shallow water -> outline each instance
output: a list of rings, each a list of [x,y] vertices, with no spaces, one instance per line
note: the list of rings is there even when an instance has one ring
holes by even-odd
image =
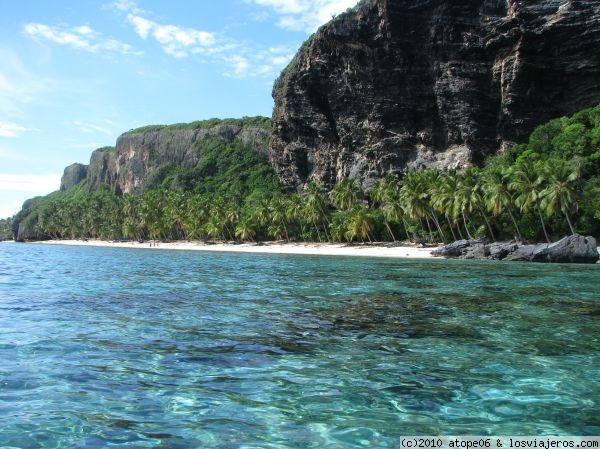
[[[37,448],[100,448],[109,446],[183,448],[298,448],[397,447],[400,434],[599,435],[600,427],[600,267],[433,260],[407,260],[192,252],[7,244],[0,244],[0,447]]]

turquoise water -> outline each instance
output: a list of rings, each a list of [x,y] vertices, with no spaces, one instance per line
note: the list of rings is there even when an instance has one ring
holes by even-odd
[[[0,245],[0,447],[45,448],[161,447],[166,448],[302,448],[397,447],[400,434],[600,435],[600,266],[524,264],[434,260],[430,261],[195,252],[4,244]]]

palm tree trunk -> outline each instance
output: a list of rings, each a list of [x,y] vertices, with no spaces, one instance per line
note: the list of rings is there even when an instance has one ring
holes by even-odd
[[[494,233],[488,218],[483,209],[478,205],[478,208],[485,221],[493,241],[495,242],[496,240]]]
[[[507,210],[515,228],[515,229],[517,236],[518,241],[521,242],[522,240],[522,236],[519,228],[515,218],[509,206],[507,209]]]
[[[461,210],[462,214],[464,227],[468,237],[469,237],[469,239],[473,240],[473,239],[472,235],[471,235],[467,225],[467,219],[464,212],[464,209]]]
[[[445,236],[437,219],[437,218],[433,212],[431,212],[432,219],[437,228],[441,238],[443,242],[446,242]]]
[[[317,232],[318,238],[320,243],[321,242],[322,242],[321,236],[319,230],[319,229],[313,217],[313,224]]]
[[[403,216],[402,219],[403,225],[406,235],[407,239],[410,240],[411,238],[406,221]],[[414,235],[413,237],[413,242],[414,240]]]
[[[538,215],[541,222],[544,235],[548,243],[551,243],[551,241],[548,235],[541,211],[539,206],[538,204],[537,209]]]
[[[325,227],[324,225],[323,231],[325,235],[327,242],[330,242],[331,240],[331,239],[327,231],[327,229],[329,226],[329,222],[326,218],[326,221],[327,223]]]
[[[464,236],[463,236],[459,221],[457,218],[457,225],[456,223],[458,233],[460,237],[460,239],[464,240]]]
[[[387,220],[384,220],[387,230],[391,237],[392,237],[392,241],[396,242],[396,239],[391,229]]]
[[[281,222],[283,225],[286,238],[286,240],[289,244],[290,240],[287,227],[285,220],[281,220]]]
[[[452,226],[450,219],[445,214],[445,217],[454,241],[458,240],[456,236],[455,232]]]
[[[433,242],[433,234],[428,217],[426,214],[425,218],[426,218],[427,229],[428,227],[430,238],[430,242],[434,243]]]
[[[566,218],[568,224],[572,235],[576,233],[575,232],[572,223],[568,214],[568,213],[565,212],[564,214]]]

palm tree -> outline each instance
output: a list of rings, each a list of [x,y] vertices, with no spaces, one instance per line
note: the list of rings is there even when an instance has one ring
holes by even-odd
[[[249,216],[256,228],[259,235],[264,235],[270,221],[270,212],[269,214],[270,202],[267,197],[262,197],[254,202],[250,205]]]
[[[483,184],[484,198],[485,203],[489,211],[496,217],[506,210],[514,226],[516,240],[521,241],[522,237],[515,217],[512,210],[512,206],[514,202],[513,194],[510,189],[510,171],[505,168],[493,168],[484,172],[484,175],[482,180]]]
[[[185,211],[183,226],[188,239],[196,239],[201,237],[203,233],[203,227],[209,214],[209,204],[205,197],[197,195],[192,195],[186,199],[184,207]]]
[[[330,234],[333,241],[339,241],[339,242],[347,240],[348,225],[350,221],[349,217],[350,211],[341,210],[337,210],[332,214],[332,218],[330,226]]]
[[[282,195],[274,195],[269,202],[269,211],[271,222],[270,230],[269,234],[277,238],[281,238],[284,234],[287,241],[290,241],[288,230],[286,207],[287,205]]]
[[[385,226],[393,241],[397,240],[390,226],[390,222],[398,222],[403,221],[408,239],[409,235],[404,219],[401,204],[399,198],[400,194],[400,190],[397,177],[393,176],[387,176],[384,179],[376,181],[369,192],[372,201],[379,206],[383,215]]]
[[[421,172],[421,176],[423,177],[424,188],[426,189],[426,196],[429,209],[429,215],[434,223],[439,233],[440,237],[443,241],[447,240],[439,222],[433,202],[433,196],[435,192],[443,182],[443,177],[438,169],[431,169]]]
[[[184,225],[186,212],[185,207],[185,203],[186,199],[183,193],[174,191],[167,191],[164,199],[165,201],[165,205],[164,203],[166,219],[170,221],[172,224],[175,235],[177,239],[186,239],[186,233]]]
[[[547,180],[547,185],[540,193],[542,209],[550,216],[554,214],[558,210],[564,214],[571,233],[575,233],[569,213],[575,209],[577,205],[577,196],[576,183],[579,178],[579,170],[574,166],[562,160],[550,160],[542,167]]]
[[[515,192],[515,204],[519,207],[522,212],[527,212],[535,208],[545,237],[548,243],[550,240],[542,214],[541,205],[541,187],[544,181],[544,177],[538,174],[539,165],[528,161],[523,161],[521,164],[511,169],[509,188]]]
[[[456,241],[456,235],[454,231],[454,225],[461,239],[464,239],[460,226],[460,218],[464,216],[459,195],[460,177],[455,170],[450,170],[446,175],[441,178],[441,182],[436,185],[431,193],[432,197],[432,205],[441,213],[445,216],[452,234]],[[469,234],[465,220],[462,220],[468,235]]]
[[[460,199],[461,207],[463,211],[468,212],[478,211],[484,220],[490,234],[492,240],[496,240],[491,224],[484,209],[484,202],[483,198],[482,185],[480,181],[480,173],[478,169],[474,168],[468,168],[462,175],[460,178],[459,188],[457,193]]]
[[[368,209],[363,205],[357,205],[349,212],[350,214],[347,232],[346,233],[347,240],[352,240],[358,237],[363,243],[366,237],[371,243],[372,241],[371,235],[374,225],[374,221]]]
[[[353,208],[361,198],[362,192],[356,180],[352,178],[345,178],[336,184],[330,194],[331,199],[336,208],[343,210],[348,210]]]
[[[305,188],[306,192],[304,200],[304,213],[306,217],[313,225],[317,233],[319,240],[322,241],[320,233],[320,229],[322,229],[325,235],[326,240],[330,240],[326,229],[329,224],[328,215],[329,206],[325,189],[320,185],[314,182],[309,182]],[[326,226],[323,225],[325,221]]]
[[[205,226],[206,232],[208,236],[213,239],[224,239],[225,235],[225,227],[223,221],[215,210],[210,216]]]
[[[432,207],[430,203],[429,186],[427,176],[429,175],[424,175],[425,171],[420,172],[414,171],[409,171],[404,178],[399,194],[399,198],[402,208],[408,215],[412,219],[421,221],[425,218],[430,237],[430,241],[434,240],[429,218],[432,211]]]
[[[222,213],[222,218],[228,233],[231,239],[233,239],[235,232],[236,224],[240,217],[240,210],[237,204],[233,201],[228,201],[223,208]]]
[[[302,226],[301,220],[303,215],[303,207],[302,198],[296,193],[284,196],[284,203],[285,217],[286,221],[289,225],[290,230],[293,235],[298,236],[298,228]]]
[[[252,241],[256,234],[256,230],[253,222],[250,217],[243,217],[237,224],[235,230],[235,234],[240,240],[245,241],[249,240]]]
[[[122,231],[125,237],[139,241],[142,239],[143,229],[144,225],[142,220],[140,211],[141,207],[140,202],[140,197],[129,194],[122,195],[122,212],[124,217]]]

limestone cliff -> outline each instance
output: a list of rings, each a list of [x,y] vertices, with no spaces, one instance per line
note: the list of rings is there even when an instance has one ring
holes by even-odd
[[[159,175],[163,168],[176,166],[184,168],[193,168],[198,162],[202,149],[202,144],[214,139],[224,140],[228,142],[239,139],[244,145],[262,155],[266,160],[270,135],[270,124],[267,118],[250,118],[237,120],[213,120],[182,125],[162,126],[150,126],[125,133],[118,138],[115,147],[102,148],[93,152],[88,165],[74,164],[66,168],[61,181],[61,191],[81,183],[92,190],[106,184],[117,193],[138,193]]]
[[[356,177],[366,189],[377,178],[388,172],[400,172],[412,167],[460,167],[475,163],[513,143],[523,141],[536,126],[554,117],[569,114],[600,102],[600,3],[596,0],[364,0],[356,7],[322,27],[302,47],[292,62],[275,83],[273,93],[275,104],[269,158],[283,183],[290,189],[299,188],[312,179],[330,186],[343,177]]]
[[[76,185],[80,183],[86,179],[88,166],[83,164],[78,163],[74,163],[66,167],[61,178],[60,190],[63,191],[67,190]]]

